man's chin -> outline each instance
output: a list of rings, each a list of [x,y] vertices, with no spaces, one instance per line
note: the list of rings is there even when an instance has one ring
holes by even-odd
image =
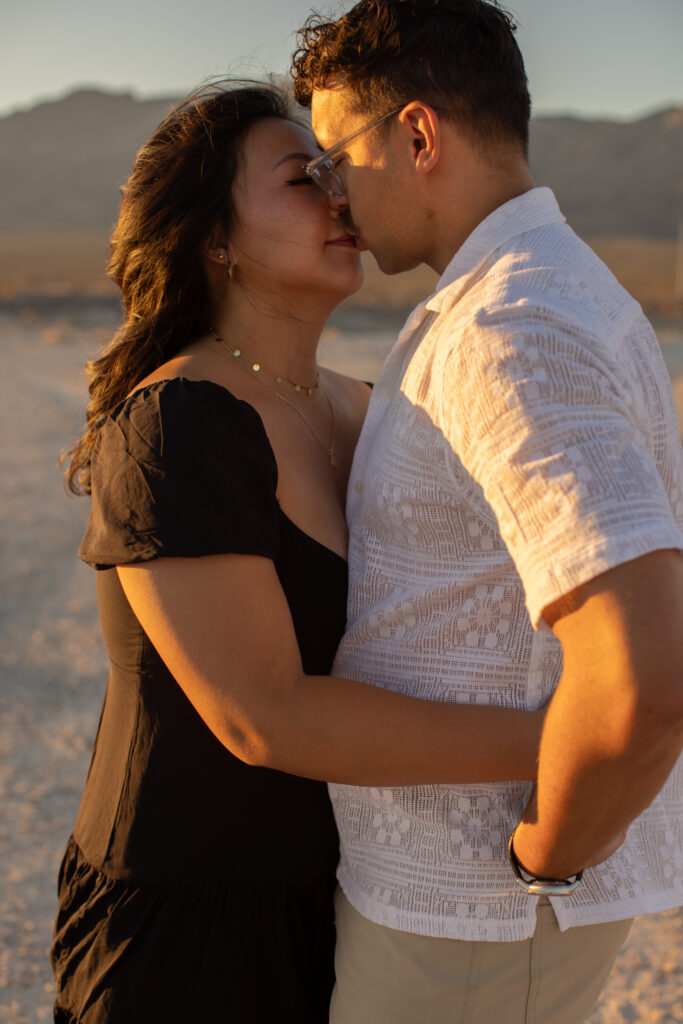
[[[413,269],[421,264],[421,259],[407,257],[406,254],[393,253],[383,250],[382,252],[376,251],[370,248],[370,251],[374,257],[380,270],[387,275],[393,275],[405,272]]]

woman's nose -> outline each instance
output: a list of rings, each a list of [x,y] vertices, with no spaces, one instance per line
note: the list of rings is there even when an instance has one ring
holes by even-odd
[[[329,212],[336,220],[344,216],[349,211],[349,203],[346,194],[339,197],[328,195],[327,199]]]

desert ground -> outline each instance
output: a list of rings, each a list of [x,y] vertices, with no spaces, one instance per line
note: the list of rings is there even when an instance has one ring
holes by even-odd
[[[47,956],[56,901],[55,880],[59,861],[77,809],[106,678],[106,660],[98,629],[92,571],[77,560],[76,552],[88,510],[88,501],[65,496],[57,461],[59,450],[73,439],[82,423],[86,386],[81,367],[111,332],[116,307],[94,299],[69,310],[61,303],[0,311],[2,466],[3,485],[0,511],[2,550],[0,653],[3,684],[0,694],[0,966],[0,1019],[8,1024],[34,1024],[51,1018],[52,984]],[[651,1024],[683,1020],[683,910],[676,910],[637,920],[589,1024]],[[323,359],[371,380],[400,320],[396,312],[379,316],[366,309],[347,310],[325,334]],[[670,325],[660,334],[672,370],[681,426],[683,422],[683,328]]]

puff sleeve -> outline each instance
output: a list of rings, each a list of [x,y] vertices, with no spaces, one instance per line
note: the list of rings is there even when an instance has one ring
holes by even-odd
[[[152,560],[159,557],[194,557],[222,553],[255,554],[275,559],[278,547],[277,465],[261,419],[255,409],[213,382],[179,378],[151,385],[135,392],[108,417],[101,430],[92,455],[92,509],[79,552],[80,558],[97,569]]]

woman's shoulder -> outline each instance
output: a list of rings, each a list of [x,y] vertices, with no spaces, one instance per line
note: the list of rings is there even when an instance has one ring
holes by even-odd
[[[92,456],[92,510],[79,557],[99,569],[163,556],[189,557],[227,552],[258,553],[272,557],[278,545],[277,465],[258,413],[253,408],[213,381],[173,378],[145,383],[133,391],[102,425]]]
[[[113,417],[129,414],[131,410],[151,410],[178,407],[189,409],[203,409],[215,407],[223,409],[236,409],[242,406],[252,407],[238,398],[226,387],[209,379],[180,376],[148,377],[135,387],[112,413]]]
[[[321,370],[321,381],[324,387],[338,399],[351,413],[355,413],[362,421],[366,413],[371,394],[371,385],[363,381],[327,368]]]
[[[167,435],[179,431],[231,430],[237,428],[265,438],[265,430],[260,416],[253,406],[236,396],[223,385],[208,379],[195,379],[184,377],[169,377],[140,383],[110,414],[110,419],[119,429],[130,430],[144,437],[151,437],[157,434]]]
[[[278,478],[275,458],[261,417],[253,406],[234,395],[222,385],[210,380],[172,377],[140,383],[110,414],[101,429],[93,454],[93,466],[103,460],[109,464],[132,461],[167,468],[174,466],[196,466],[247,462],[259,466],[269,477]]]

